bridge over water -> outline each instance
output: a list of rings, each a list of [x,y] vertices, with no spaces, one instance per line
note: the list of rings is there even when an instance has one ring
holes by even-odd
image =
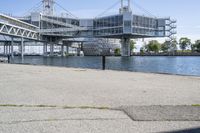
[[[13,53],[14,38],[18,39],[20,52],[23,58],[24,48],[24,40],[34,41],[38,41],[43,43],[44,51],[45,56],[47,52],[47,46],[50,45],[50,52],[53,56],[54,46],[55,44],[59,44],[61,47],[62,53],[64,53],[64,47],[71,45],[72,41],[67,41],[68,39],[83,38],[108,38],[121,39],[122,56],[130,56],[130,39],[139,38],[164,37],[168,37],[170,42],[173,38],[176,28],[175,24],[177,22],[168,18],[161,18],[146,16],[142,16],[134,14],[133,13],[130,6],[131,0],[120,0],[121,6],[118,14],[88,19],[82,19],[74,17],[68,16],[58,16],[54,15],[54,8],[55,0],[43,0],[43,12],[31,12],[28,16],[22,17],[12,17],[4,14],[0,14],[0,35],[5,35],[11,37],[10,43],[5,41],[4,47],[9,47],[12,57]]]

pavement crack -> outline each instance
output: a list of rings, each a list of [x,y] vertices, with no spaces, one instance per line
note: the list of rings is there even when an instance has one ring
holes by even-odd
[[[125,120],[128,118],[93,118],[95,119],[89,118],[71,118],[69,119],[49,119],[37,120],[33,120],[19,121],[4,122],[0,122],[0,125],[11,125],[15,124],[28,123],[47,122],[51,122],[66,121],[106,121],[121,120]]]
[[[21,107],[30,108],[55,108],[70,109],[92,109],[107,110],[113,110],[112,108],[106,107],[100,106],[102,107],[98,106],[65,106],[51,105],[33,105],[19,104],[21,105],[13,104],[0,104],[0,107],[10,107],[23,108]]]

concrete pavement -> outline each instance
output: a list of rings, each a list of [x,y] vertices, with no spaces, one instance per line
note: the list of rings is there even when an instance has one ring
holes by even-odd
[[[57,132],[61,133],[66,132],[75,133],[79,132],[88,133],[98,133],[102,132],[113,133],[154,132],[160,132],[190,129],[198,129],[194,131],[200,131],[200,121],[192,119],[189,121],[180,121],[184,119],[180,119],[177,121],[151,121],[143,119],[143,121],[135,121],[131,118],[129,113],[138,113],[146,115],[151,114],[151,109],[152,105],[188,105],[187,107],[193,107],[194,104],[200,104],[200,78],[198,77],[152,74],[128,72],[108,71],[78,69],[38,66],[0,64],[0,133],[17,133],[29,132],[38,133],[53,133]],[[197,115],[198,115],[199,107],[197,107],[193,110],[189,112],[193,119]],[[136,107],[147,106],[143,111],[139,110],[134,111]],[[159,115],[162,115],[163,111],[156,109]],[[186,108],[186,115],[190,109]],[[118,110],[120,107],[124,107],[123,110]],[[128,108],[128,112],[124,110]]]

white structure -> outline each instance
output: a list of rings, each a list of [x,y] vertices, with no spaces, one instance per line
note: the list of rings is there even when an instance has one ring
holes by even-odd
[[[43,0],[43,14],[45,15],[49,15],[50,16],[54,15],[54,0]]]
[[[42,0],[43,6],[43,12],[32,12],[30,15],[23,18],[16,19],[12,17],[0,17],[0,34],[11,36],[21,37],[26,38],[33,39],[37,39],[45,42],[44,46],[44,50],[47,54],[47,45],[50,45],[50,54],[53,55],[54,51],[54,45],[68,46],[70,42],[69,39],[74,39],[72,43],[83,43],[75,40],[78,38],[101,38],[108,39],[106,38],[117,39],[121,39],[121,56],[130,56],[130,39],[143,38],[162,37],[166,37],[170,38],[170,42],[173,38],[174,34],[176,34],[175,28],[176,28],[175,22],[169,18],[159,18],[147,16],[137,15],[132,12],[130,5],[130,0],[121,0],[121,6],[118,14],[107,16],[93,18],[87,19],[82,19],[74,17],[56,16],[54,13],[54,8],[55,0]],[[63,43],[65,39],[66,45]],[[66,42],[67,38],[69,42]]]

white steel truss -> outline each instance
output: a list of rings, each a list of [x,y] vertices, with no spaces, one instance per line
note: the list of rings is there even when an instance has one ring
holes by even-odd
[[[10,24],[9,24],[5,22],[1,22],[0,20],[0,34],[11,36],[18,37],[26,38],[28,39],[39,40],[39,33],[36,31],[31,30],[17,26]]]

